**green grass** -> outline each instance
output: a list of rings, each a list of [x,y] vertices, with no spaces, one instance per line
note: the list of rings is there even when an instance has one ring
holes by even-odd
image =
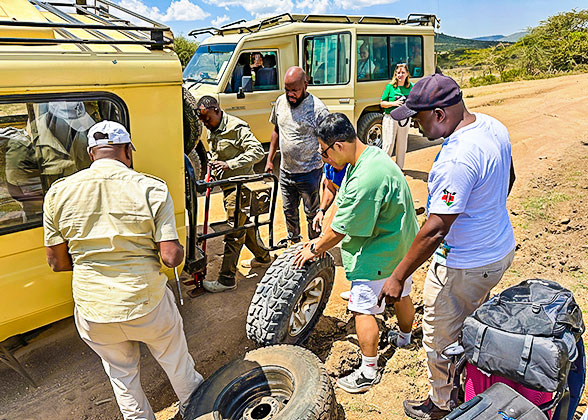
[[[549,219],[547,215],[550,208],[556,204],[570,200],[571,198],[564,193],[556,192],[552,192],[538,197],[533,197],[525,199],[522,203],[524,211],[524,215],[531,220]]]

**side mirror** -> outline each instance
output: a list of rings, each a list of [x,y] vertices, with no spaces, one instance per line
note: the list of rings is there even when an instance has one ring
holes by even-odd
[[[243,88],[244,87],[239,87],[238,90],[237,97],[238,99],[242,99],[245,98],[245,94]]]

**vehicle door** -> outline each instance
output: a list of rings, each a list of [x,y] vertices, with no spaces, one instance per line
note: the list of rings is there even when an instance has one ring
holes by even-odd
[[[321,99],[325,104],[330,112],[342,112],[355,124],[354,114],[355,100],[354,92],[355,78],[355,60],[352,53],[355,48],[355,28],[345,29],[346,30],[314,33],[310,33],[300,37],[299,44],[299,60],[309,77],[309,92]]]

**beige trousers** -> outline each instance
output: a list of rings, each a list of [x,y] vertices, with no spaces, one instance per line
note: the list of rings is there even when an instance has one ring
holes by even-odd
[[[464,320],[488,298],[491,290],[501,279],[504,273],[512,263],[514,255],[514,249],[500,261],[484,266],[472,269],[461,269],[449,268],[435,262],[431,264],[426,277],[423,293],[424,312],[423,321],[423,345],[427,355],[428,375],[431,386],[429,397],[441,409],[452,409],[451,395],[452,384],[448,383],[448,379],[453,376],[454,365],[441,354],[444,349],[458,340]]]
[[[399,122],[393,119],[389,114],[385,114],[383,118],[382,127],[382,149],[391,157],[395,146],[396,146],[396,163],[402,170],[403,168],[407,149],[408,135],[410,124],[410,118],[405,126],[400,126]],[[402,121],[403,125],[406,121]]]
[[[75,311],[74,318],[80,336],[101,358],[105,370],[110,379],[118,405],[125,420],[155,420],[155,415],[140,384],[140,353],[139,342],[144,342],[154,357],[165,371],[180,402],[180,411],[183,412],[193,391],[199,386],[203,378],[194,368],[194,362],[188,351],[182,320],[170,289],[166,287],[166,292],[161,302],[153,311],[142,317],[130,321],[107,323],[97,323],[86,320]]]

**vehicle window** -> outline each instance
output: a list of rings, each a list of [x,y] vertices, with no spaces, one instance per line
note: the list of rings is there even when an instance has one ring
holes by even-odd
[[[230,82],[225,89],[225,93],[237,93],[240,87],[243,87],[243,76],[251,76],[253,84],[253,91],[279,90],[277,55],[276,51],[257,51],[255,52],[245,52],[240,55],[232,75]]]
[[[42,225],[42,207],[44,194],[55,180],[87,167],[91,164],[87,151],[87,130],[99,120],[108,119],[123,123],[123,112],[117,104],[110,100],[60,100],[34,103],[8,103],[0,104],[0,235]]]
[[[187,65],[183,72],[183,79],[190,82],[213,84],[218,84],[226,68],[235,48],[236,44],[212,44],[210,45],[200,45],[197,49],[194,55]]]
[[[384,80],[389,79],[388,43],[386,36],[357,36],[357,81]]]
[[[401,63],[407,63],[409,68],[410,77],[422,77],[424,73],[423,66],[423,44],[422,37],[418,36],[389,36],[389,52],[391,65],[391,69],[395,68],[396,64]]]
[[[351,36],[347,33],[335,34],[307,37],[304,42],[305,63],[305,69],[309,77],[309,84],[314,85],[329,85],[346,84],[349,82],[350,70]]]

